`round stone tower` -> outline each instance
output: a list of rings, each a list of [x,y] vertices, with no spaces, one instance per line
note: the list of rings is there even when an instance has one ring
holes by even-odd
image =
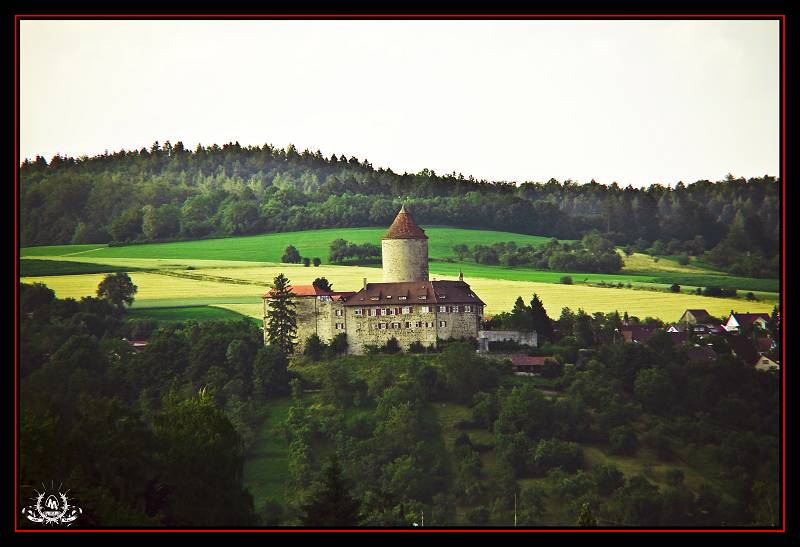
[[[383,282],[406,282],[429,281],[428,262],[428,238],[403,206],[382,241]]]

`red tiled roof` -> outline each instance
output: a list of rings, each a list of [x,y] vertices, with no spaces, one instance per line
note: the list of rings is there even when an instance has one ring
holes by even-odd
[[[553,356],[531,356],[523,354],[515,354],[511,356],[512,365],[519,366],[539,366],[544,365],[546,359],[553,359]]]
[[[469,285],[462,281],[419,281],[415,282],[371,283],[346,299],[345,306],[399,305],[452,304],[484,304],[476,294],[471,290]]]
[[[313,285],[298,285],[290,287],[293,294],[300,297],[311,296],[331,296],[337,293],[331,293],[333,292],[323,290]],[[263,298],[268,298],[272,296],[274,289],[272,289],[263,295]]]
[[[411,215],[407,212],[403,206],[390,227],[383,239],[428,239],[423,229],[420,228]]]

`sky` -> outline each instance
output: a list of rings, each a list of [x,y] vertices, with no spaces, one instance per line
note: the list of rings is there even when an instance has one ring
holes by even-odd
[[[183,142],[186,148],[237,141],[244,146],[269,144],[355,157],[400,173],[430,169],[439,174],[457,173],[493,181],[546,181],[552,179],[638,186],[723,179],[727,173],[746,177],[779,174],[779,30],[778,21],[264,21],[119,21],[23,20],[20,33],[20,159],[61,154],[75,157],[150,146],[154,141]]]

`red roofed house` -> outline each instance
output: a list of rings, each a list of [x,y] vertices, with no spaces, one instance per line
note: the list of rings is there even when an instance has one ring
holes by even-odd
[[[741,333],[744,329],[750,326],[756,326],[762,330],[766,330],[768,322],[770,318],[768,314],[764,313],[732,313],[725,325],[726,330],[730,332],[737,332]]]
[[[428,271],[428,237],[403,206],[382,241],[383,283],[369,283],[364,279],[363,288],[354,292],[329,292],[307,285],[293,286],[297,315],[297,344],[301,349],[311,334],[316,334],[325,342],[330,342],[338,333],[346,333],[349,353],[363,354],[368,346],[382,346],[395,337],[405,351],[416,341],[426,347],[436,345],[438,339],[463,338],[469,337],[477,339],[485,305],[460,275],[458,281],[430,281]],[[265,334],[268,326],[267,312],[270,292],[264,295]]]
[[[531,356],[523,354],[515,354],[511,356],[511,360],[514,367],[514,372],[535,373],[540,372],[547,359],[553,360],[554,356]]]

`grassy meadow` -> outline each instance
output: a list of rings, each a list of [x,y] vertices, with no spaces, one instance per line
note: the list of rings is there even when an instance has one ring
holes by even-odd
[[[234,313],[256,318],[263,316],[261,296],[276,275],[283,273],[295,284],[309,284],[317,277],[328,277],[336,290],[358,290],[366,277],[368,282],[382,282],[380,266],[333,266],[324,264],[330,242],[339,237],[358,243],[368,242],[379,243],[386,228],[351,228],[181,242],[110,247],[103,245],[74,245],[22,248],[20,273],[22,282],[41,282],[53,289],[59,298],[91,296],[107,271],[128,271],[138,289],[133,309],[160,308],[162,317],[207,319],[221,313]],[[592,274],[533,270],[528,268],[477,264],[472,261],[458,262],[453,255],[452,245],[515,241],[519,244],[541,244],[549,238],[501,232],[435,227],[428,227],[427,232],[430,237],[431,279],[456,279],[462,270],[466,280],[486,304],[487,314],[509,311],[518,295],[528,300],[534,291],[540,295],[549,314],[557,318],[563,307],[582,308],[588,312],[627,311],[630,315],[655,317],[674,322],[686,308],[706,308],[711,314],[723,316],[731,311],[769,312],[778,300],[778,281],[774,279],[752,279],[726,275],[694,262],[684,266],[669,258],[654,259],[638,253],[625,258],[626,265],[620,274]],[[758,301],[728,298],[713,298],[688,294],[696,288],[711,285],[754,292]],[[294,244],[304,256],[321,256],[324,265],[318,267],[279,263],[280,257],[288,244]],[[666,291],[673,282],[682,285],[681,294]],[[559,284],[564,275],[572,276],[574,285]],[[598,284],[621,284],[623,288],[602,287]]]

